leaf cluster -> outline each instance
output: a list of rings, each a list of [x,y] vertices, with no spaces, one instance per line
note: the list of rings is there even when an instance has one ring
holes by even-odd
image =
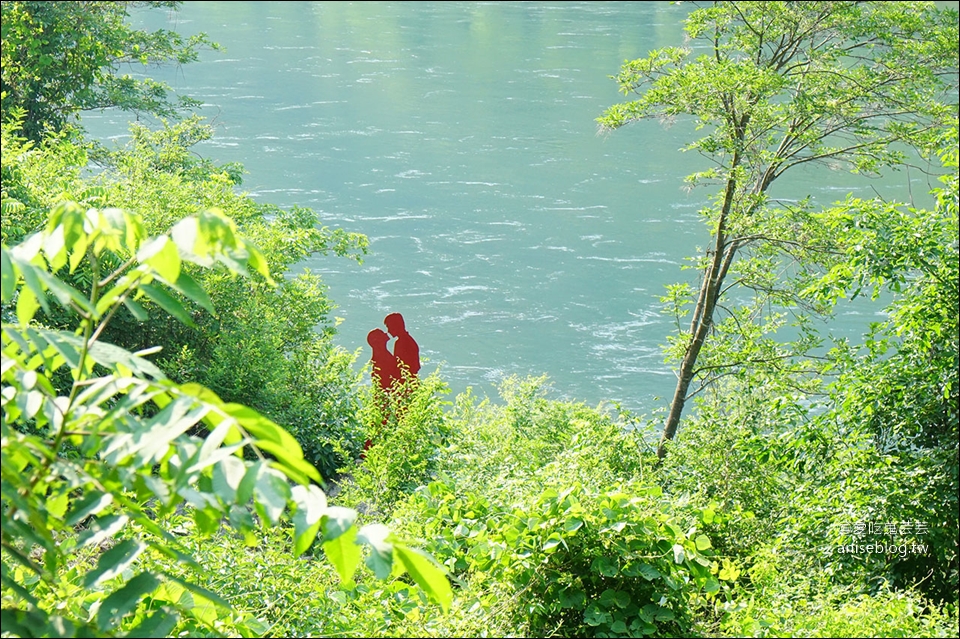
[[[259,627],[233,618],[228,602],[215,593],[166,569],[138,568],[137,560],[146,550],[204,572],[162,522],[174,512],[190,512],[199,535],[212,535],[225,523],[251,539],[259,525],[278,525],[286,517],[292,518],[295,554],[303,554],[320,534],[324,550],[345,581],[350,581],[362,557],[359,541],[372,549],[367,562],[379,577],[404,571],[447,606],[450,592],[441,571],[423,554],[392,538],[386,527],[375,524],[356,530],[354,510],[328,506],[317,473],[291,435],[252,408],[224,401],[204,386],[171,382],[141,351],[134,353],[103,341],[103,333],[120,307],[145,318],[144,298],[187,323],[191,317],[167,289],[206,308],[210,297],[183,268],[186,263],[249,277],[251,269],[273,283],[264,255],[222,213],[211,209],[182,219],[167,233],[149,236],[139,216],[117,209],[86,209],[67,201],[54,208],[44,230],[2,253],[2,303],[14,307],[16,321],[3,323],[2,420],[4,630],[18,634],[99,635],[121,628],[134,634],[167,634],[184,619],[187,626],[220,632],[224,618],[234,621],[245,635]],[[39,309],[48,315],[56,303],[79,319],[75,332],[36,324]],[[93,278],[89,292],[82,292],[63,279],[86,263]],[[63,393],[53,383],[54,375],[65,367],[71,381]],[[247,449],[255,461],[243,459]]]
[[[123,72],[124,67],[132,65],[145,66],[171,62],[182,64],[195,61],[203,48],[216,46],[203,33],[187,38],[175,32],[161,29],[153,32],[134,29],[127,22],[131,9],[140,6],[176,8],[179,2],[55,2],[4,2],[2,6],[2,74],[0,86],[3,95],[2,118],[4,122],[21,119],[27,137],[38,142],[47,131],[60,132],[79,111],[114,107],[133,112],[166,117],[174,117],[180,108],[198,105],[196,101],[183,97],[176,104],[169,98],[170,89],[165,83]]]

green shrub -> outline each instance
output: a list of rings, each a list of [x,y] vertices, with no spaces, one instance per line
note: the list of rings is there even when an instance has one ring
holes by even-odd
[[[144,317],[121,309],[104,331],[104,339],[133,351],[160,347],[159,365],[173,380],[203,384],[225,400],[253,407],[294,434],[312,464],[328,479],[343,462],[337,443],[360,439],[358,380],[351,355],[334,344],[333,305],[321,277],[307,272],[291,273],[297,264],[309,255],[329,253],[360,259],[366,247],[365,237],[319,226],[315,212],[297,206],[289,210],[257,203],[236,191],[240,169],[236,166],[220,167],[195,155],[190,146],[211,136],[211,129],[195,117],[153,131],[134,123],[130,143],[125,149],[87,151],[88,144],[62,136],[36,145],[21,138],[15,123],[3,124],[3,189],[5,205],[2,227],[5,240],[16,241],[43,225],[47,209],[66,196],[92,206],[115,206],[136,213],[149,234],[165,233],[184,217],[213,207],[227,214],[264,254],[277,287],[188,265],[183,269],[208,295],[209,309],[174,291],[173,295],[183,307],[179,318],[162,312],[159,302],[143,299]],[[64,279],[79,290],[90,291],[92,275],[83,265]],[[53,307],[44,320],[49,326],[70,327],[71,316]],[[91,154],[103,165],[95,176],[84,174]]]
[[[380,523],[357,528],[355,511],[328,507],[317,470],[306,461],[294,437],[250,407],[225,401],[202,385],[171,382],[144,352],[133,353],[101,339],[121,305],[143,317],[138,299],[151,299],[173,316],[189,319],[169,289],[208,309],[210,299],[182,267],[186,263],[226,268],[238,276],[254,271],[268,285],[274,284],[263,256],[218,210],[183,218],[169,233],[149,237],[139,216],[123,210],[86,208],[70,202],[55,206],[44,229],[13,248],[2,247],[2,303],[10,312],[4,312],[0,430],[2,434],[3,632],[21,636],[88,636],[118,632],[139,636],[165,635],[176,628],[188,633],[261,632],[256,620],[235,612],[221,595],[194,581],[208,576],[177,537],[181,534],[209,537],[226,522],[249,541],[260,526],[292,522],[294,556],[302,555],[319,536],[324,552],[344,581],[350,582],[362,558],[362,544],[371,549],[366,562],[379,579],[405,574],[448,609],[451,596],[445,577],[426,555],[397,539]],[[61,278],[85,263],[94,280],[87,295]],[[44,326],[55,305],[74,317],[74,331]],[[191,515],[194,531],[167,530],[168,517],[181,512]],[[54,375],[65,368],[69,382],[64,390],[53,385]],[[146,554],[164,558],[160,563],[136,563]],[[247,448],[253,460],[242,461]]]
[[[390,514],[396,504],[420,486],[428,482],[434,471],[438,452],[445,444],[449,429],[443,409],[448,403],[441,398],[449,392],[449,388],[436,371],[428,376],[411,383],[403,389],[387,394],[377,386],[369,386],[365,389],[361,419],[372,446],[363,453],[363,460],[359,465],[343,468],[350,478],[344,485],[346,489],[341,498],[345,503],[360,507],[360,503],[351,500],[362,499],[362,510]]]

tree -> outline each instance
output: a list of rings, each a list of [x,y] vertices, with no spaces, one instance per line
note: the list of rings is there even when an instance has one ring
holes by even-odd
[[[807,311],[824,312],[828,309],[804,294],[817,261],[833,260],[830,238],[816,222],[809,199],[793,203],[775,200],[771,188],[786,172],[814,162],[869,175],[907,163],[906,148],[929,149],[957,113],[955,98],[958,58],[957,12],[918,2],[716,2],[690,13],[685,30],[697,46],[665,48],[624,64],[616,80],[624,94],[638,93],[638,99],[609,107],[598,120],[603,129],[612,130],[641,119],[691,116],[705,135],[686,146],[711,160],[713,167],[689,176],[691,185],[707,182],[720,186],[712,203],[701,211],[710,229],[710,246],[695,260],[700,277],[699,287],[673,286],[668,297],[683,316],[694,302],[688,329],[679,329],[671,351],[679,361],[678,377],[657,454],[666,455],[666,443],[675,436],[686,401],[715,379],[745,365],[789,365],[814,340],[805,340],[795,349],[785,349],[761,337],[764,321],[775,328],[784,319],[765,310],[777,305],[802,318]],[[752,294],[748,301],[732,309],[726,302],[735,292]],[[777,274],[794,268],[789,278]],[[692,51],[709,51],[694,57]]]
[[[3,96],[2,112],[4,122],[12,117],[23,118],[25,132],[30,139],[39,140],[47,128],[58,131],[79,111],[115,107],[130,111],[168,117],[176,116],[178,107],[197,105],[196,101],[181,97],[179,106],[170,101],[166,84],[121,73],[122,65],[173,62],[183,64],[196,60],[201,46],[214,46],[202,33],[185,39],[177,33],[161,29],[154,32],[133,29],[125,22],[132,7],[164,7],[174,9],[181,3],[168,1],[142,2],[105,2],[101,1],[55,2],[3,2],[2,7],[2,72],[0,86]]]

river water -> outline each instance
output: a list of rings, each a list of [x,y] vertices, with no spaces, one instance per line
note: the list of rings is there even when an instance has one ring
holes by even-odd
[[[370,357],[364,336],[391,312],[402,312],[425,360],[424,374],[438,368],[456,393],[472,386],[477,394],[495,396],[495,384],[506,375],[549,375],[555,397],[597,403],[611,399],[634,411],[648,412],[666,402],[676,381],[659,348],[672,328],[658,301],[666,285],[692,276],[680,266],[709,235],[698,213],[709,191],[684,191],[682,177],[705,167],[701,158],[678,150],[694,132],[687,123],[640,122],[610,134],[599,134],[595,120],[607,106],[625,100],[610,77],[624,60],[682,41],[682,21],[691,3],[649,2],[355,2],[188,2],[177,12],[151,10],[133,15],[137,26],[174,29],[187,36],[202,31],[225,47],[181,68],[151,69],[148,74],[205,103],[201,111],[215,126],[216,136],[198,151],[217,162],[241,162],[247,171],[243,189],[258,201],[314,208],[323,224],[367,234],[371,251],[362,266],[343,258],[316,256],[301,265],[323,275],[341,321],[336,342],[359,355],[357,369]],[[809,170],[778,186],[780,198],[810,196],[827,204],[853,193],[870,197],[874,189],[906,198],[908,172],[871,182],[838,172]],[[879,314],[864,303],[844,308],[825,330],[854,336]],[[124,141],[127,115],[110,111],[83,116],[93,135]],[[914,177],[913,191],[926,192],[929,183]]]

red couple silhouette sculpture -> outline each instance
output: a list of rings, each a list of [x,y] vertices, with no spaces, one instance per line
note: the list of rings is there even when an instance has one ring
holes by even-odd
[[[387,331],[378,328],[368,332],[367,341],[372,348],[371,367],[371,375],[374,386],[374,393],[384,418],[382,424],[386,423],[390,405],[390,395],[414,382],[421,367],[419,355],[419,346],[406,329],[403,317],[398,313],[391,313],[385,317],[384,322]],[[388,347],[391,337],[395,337],[396,341],[392,353]],[[367,439],[364,445],[364,451],[370,448],[373,440]]]
[[[388,332],[376,328],[368,333],[367,340],[372,349],[372,376],[383,390],[391,390],[398,384],[403,384],[416,377],[421,367],[418,344],[406,330],[404,319],[400,313],[392,313],[383,320]],[[392,336],[396,338],[393,353],[388,349],[387,345]]]

